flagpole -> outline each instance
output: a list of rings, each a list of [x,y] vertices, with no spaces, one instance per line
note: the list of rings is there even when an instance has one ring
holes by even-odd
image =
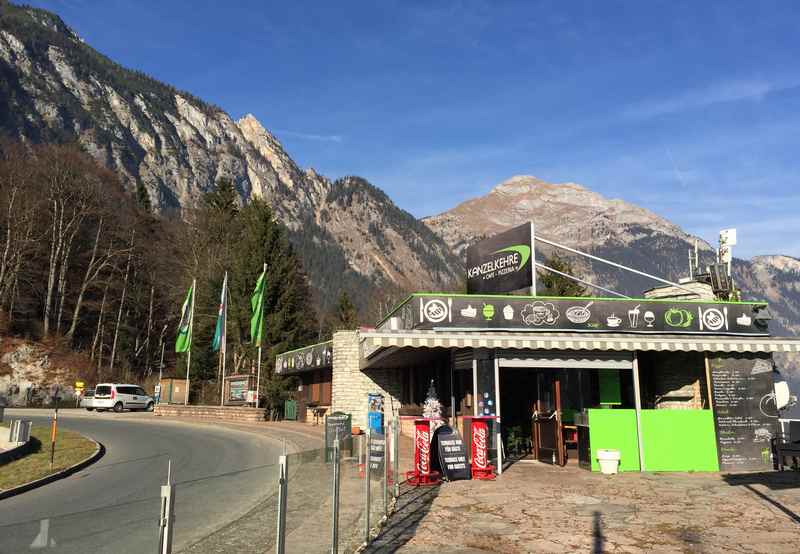
[[[260,379],[262,356],[262,352],[263,336],[260,339],[258,349],[257,372],[256,397],[256,408],[259,409],[260,399]],[[264,315],[264,296],[266,285],[266,275],[267,265],[265,261],[263,265],[262,295],[260,308],[261,312],[260,321],[261,329],[259,329],[260,333],[263,335],[263,331],[264,323],[263,319]]]
[[[223,329],[222,344],[220,350],[222,361],[222,370],[220,406],[224,406],[224,382],[226,370],[227,338],[227,322],[228,296],[227,271],[225,273],[223,285]]]
[[[196,279],[193,278],[191,292],[192,290],[192,296],[191,300],[192,304],[190,313],[189,328],[189,347],[187,351],[186,387],[184,404],[188,405],[190,381],[191,347],[193,328],[193,322],[195,302],[196,292]]]

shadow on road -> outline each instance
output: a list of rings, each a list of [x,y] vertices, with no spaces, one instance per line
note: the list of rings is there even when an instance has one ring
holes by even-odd
[[[592,554],[602,554],[604,551],[605,538],[602,527],[602,515],[599,511],[593,512],[593,537]]]
[[[777,471],[755,473],[723,475],[725,482],[732,486],[742,486],[758,497],[781,511],[797,524],[800,525],[800,515],[773,497],[757,488],[759,485],[772,491],[784,491],[790,489],[800,489],[800,472],[790,471],[778,472]]]
[[[405,544],[413,537],[420,522],[430,510],[433,502],[439,493],[439,486],[427,487],[408,487],[404,485],[404,490],[397,499],[397,509],[391,516],[386,525],[374,541],[363,551],[369,553],[385,553],[394,552]]]

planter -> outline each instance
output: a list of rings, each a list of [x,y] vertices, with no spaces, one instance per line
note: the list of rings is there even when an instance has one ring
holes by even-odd
[[[598,462],[600,467],[601,473],[608,475],[617,474],[620,461],[620,451],[611,449],[598,449],[596,453]]]

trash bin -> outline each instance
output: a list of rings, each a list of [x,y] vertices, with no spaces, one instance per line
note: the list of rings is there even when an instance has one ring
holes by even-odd
[[[297,420],[297,405],[296,401],[288,398],[285,402],[284,413],[284,417],[286,420],[295,421]]]

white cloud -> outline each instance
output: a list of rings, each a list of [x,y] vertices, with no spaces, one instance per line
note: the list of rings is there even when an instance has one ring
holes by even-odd
[[[800,79],[787,80],[745,79],[723,81],[699,88],[689,90],[671,97],[648,100],[633,105],[624,110],[623,114],[627,117],[635,119],[648,119],[653,117],[686,111],[716,104],[748,100],[753,101],[760,101],[770,94],[794,88],[800,85]]]
[[[277,135],[284,135],[289,137],[322,142],[327,142],[342,143],[343,139],[342,135],[335,134],[329,135],[318,134],[276,129],[274,132]]]

